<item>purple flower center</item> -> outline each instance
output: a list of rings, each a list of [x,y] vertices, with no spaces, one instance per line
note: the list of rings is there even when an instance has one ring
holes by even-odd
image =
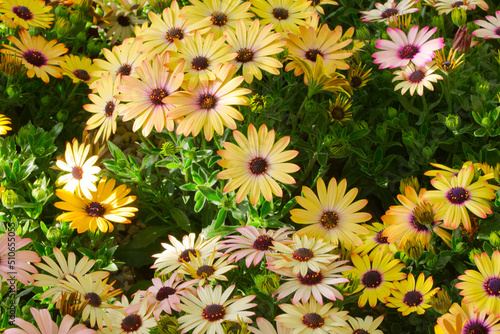
[[[399,51],[399,57],[402,59],[413,59],[414,56],[419,53],[419,48],[413,45],[409,44],[402,47]]]
[[[81,180],[83,177],[83,169],[80,167],[78,166],[76,166],[72,168],[72,177],[77,180]]]
[[[167,298],[171,295],[173,295],[176,293],[176,289],[172,288],[173,287],[164,286],[159,289],[156,295],[156,299],[159,301],[161,301]]]
[[[425,77],[425,72],[422,71],[422,70],[419,70],[412,72],[407,80],[411,83],[417,84],[421,82],[422,82]]]
[[[174,39],[177,39],[182,40],[184,36],[182,29],[175,27],[172,28],[166,32],[166,39],[171,43],[175,42],[174,41]]]
[[[462,333],[467,334],[486,334],[490,333],[489,328],[487,327],[479,321],[477,320],[472,320],[474,321],[467,322],[464,327]]]
[[[196,256],[196,250],[194,249],[187,249],[183,251],[179,254],[179,262],[182,263],[183,261],[186,262],[190,262],[190,259],[189,254]]]
[[[128,315],[122,320],[121,327],[126,333],[136,332],[142,325],[142,321],[140,316],[136,314],[132,314]]]
[[[453,8],[454,8],[464,5],[464,2],[462,1],[457,1],[450,6]]]
[[[131,71],[131,67],[130,65],[125,63],[120,66],[116,72],[117,75],[120,74],[123,76],[127,76],[130,75]]]
[[[271,243],[275,240],[273,238],[266,234],[260,234],[256,239],[253,244],[253,248],[260,251],[268,251],[270,250],[269,247],[274,245]]]
[[[105,106],[104,111],[106,117],[111,117],[113,114],[115,107],[115,105],[113,101],[108,101]]]
[[[416,307],[420,305],[423,301],[423,297],[422,293],[418,291],[412,290],[413,291],[409,291],[403,296],[403,301],[407,306],[412,307]]]
[[[149,96],[151,103],[152,103],[157,106],[160,105],[164,105],[164,103],[162,101],[164,98],[168,96],[168,93],[165,89],[161,88],[155,88],[150,92]]]
[[[469,191],[462,187],[456,187],[452,188],[447,192],[446,196],[447,200],[453,204],[460,205],[469,199],[470,194]]]
[[[308,261],[312,258],[314,257],[314,252],[308,248],[300,248],[296,250],[295,250],[292,255],[293,259],[298,260],[296,261],[304,262]]]
[[[375,241],[379,244],[389,244],[388,239],[389,238],[383,235],[384,230],[382,230],[378,232],[375,237]]]
[[[41,67],[47,64],[47,60],[46,58],[41,52],[33,50],[30,50],[23,53],[23,56],[26,61],[32,65],[37,67]]]
[[[215,268],[213,266],[209,265],[203,265],[198,268],[196,273],[198,276],[206,278],[207,277],[211,276],[215,272]]]
[[[302,323],[309,328],[314,329],[318,328],[324,325],[324,318],[320,315],[316,313],[306,313],[302,318]]]
[[[202,56],[198,56],[192,59],[191,66],[193,70],[195,70],[199,71],[204,70],[208,68],[210,62],[206,57]]]
[[[125,27],[130,26],[131,22],[129,18],[125,16],[122,15],[117,18],[117,22],[122,26]]]
[[[305,54],[305,58],[313,62],[316,62],[317,56],[319,55],[323,56],[322,52],[318,49],[314,48],[316,49],[309,49]]]
[[[375,270],[371,270],[366,272],[363,276],[361,280],[361,282],[365,287],[370,288],[375,288],[379,287],[382,283],[382,276],[379,271]]]
[[[397,9],[393,8],[389,8],[382,12],[381,17],[385,19],[399,14],[399,11]]]
[[[96,202],[91,202],[88,206],[87,204],[86,210],[87,214],[92,217],[102,217],[104,214],[106,210],[105,209],[100,203]]]
[[[248,62],[253,60],[253,51],[247,48],[242,48],[237,51],[237,55],[235,59],[237,62],[244,63]]]
[[[211,21],[213,25],[220,27],[222,27],[226,25],[229,19],[228,18],[228,17],[225,13],[217,11],[213,12],[215,13],[212,13]]]
[[[363,329],[358,329],[354,330],[352,334],[370,334],[370,333]]]
[[[93,307],[98,307],[101,305],[102,301],[99,295],[93,292],[92,292],[85,294],[84,298],[87,300],[88,300],[88,304]]]
[[[26,20],[30,20],[33,19],[33,14],[30,10],[30,9],[24,6],[17,6],[12,8],[12,12],[18,16],[20,18],[26,21]]]
[[[322,275],[321,271],[315,272],[310,269],[309,268],[307,274],[303,276],[299,273],[297,277],[302,285],[312,286],[321,283],[323,279],[323,275]]]
[[[500,36],[500,28],[498,28],[495,30],[495,34],[499,36]]]
[[[411,222],[415,229],[417,229],[418,232],[426,231],[429,232],[428,228],[424,225],[419,222],[418,221],[414,215],[412,213]]]
[[[320,222],[323,227],[327,229],[332,229],[336,227],[339,221],[338,216],[335,212],[330,211],[326,211],[328,212],[323,213],[322,218],[321,216]]]
[[[261,157],[254,157],[249,163],[249,168],[250,172],[254,175],[261,175],[265,173],[268,168],[268,164],[266,160]]]
[[[283,8],[273,8],[272,13],[275,18],[280,21],[282,20],[286,20],[289,16],[289,13],[287,9]]]
[[[208,111],[214,108],[217,102],[217,98],[214,95],[210,94],[204,94],[200,96],[199,99],[198,103],[201,109],[205,109]]]
[[[491,277],[484,283],[484,287],[488,295],[498,297],[500,296],[500,278],[496,277]]]
[[[211,322],[213,322],[224,318],[226,312],[224,307],[222,305],[216,304],[211,304],[202,309],[202,314],[203,318]]]
[[[78,70],[74,70],[73,73],[75,76],[77,78],[83,81],[88,81],[90,80],[90,76],[88,72],[86,70],[80,69],[76,69]]]

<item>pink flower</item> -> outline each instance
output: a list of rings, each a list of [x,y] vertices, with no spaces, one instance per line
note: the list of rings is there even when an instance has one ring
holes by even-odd
[[[382,50],[371,55],[376,59],[373,63],[380,64],[379,69],[388,68],[402,67],[407,65],[411,62],[420,67],[424,67],[426,62],[431,62],[434,56],[434,51],[441,49],[445,45],[442,37],[430,40],[429,39],[438,28],[429,29],[429,27],[425,27],[418,32],[418,26],[415,26],[410,29],[407,36],[402,30],[398,29],[388,28],[387,31],[392,40],[377,40],[376,47]]]
[[[385,4],[375,3],[376,8],[368,11],[360,11],[361,14],[363,14],[362,20],[365,22],[386,22],[390,18],[394,16],[399,16],[415,12],[420,9],[412,7],[420,0],[403,0],[397,4],[394,0],[388,0]]]
[[[41,262],[36,252],[24,250],[20,251],[18,250],[32,241],[28,238],[22,239],[17,235],[9,235],[9,232],[0,237],[0,275],[6,280],[13,277],[25,285],[32,283],[34,281],[32,277],[28,272],[34,273],[38,273],[37,269],[28,262]]]
[[[473,34],[474,36],[483,38],[488,39],[496,39],[500,38],[500,11],[496,11],[495,17],[489,15],[485,17],[489,22],[482,20],[477,20],[473,22],[478,25],[482,27],[482,28],[474,31]]]

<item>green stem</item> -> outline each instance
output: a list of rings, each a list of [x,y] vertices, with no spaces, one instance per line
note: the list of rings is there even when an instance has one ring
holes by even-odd
[[[292,120],[292,134],[295,133],[295,130],[299,120],[301,118],[303,109],[305,108],[305,105],[307,101],[309,98],[310,97],[306,96],[299,108],[298,112]]]
[[[73,87],[70,93],[67,97],[65,101],[62,106],[62,108],[66,107],[68,103],[72,100],[72,98],[81,82],[82,81],[78,81]]]

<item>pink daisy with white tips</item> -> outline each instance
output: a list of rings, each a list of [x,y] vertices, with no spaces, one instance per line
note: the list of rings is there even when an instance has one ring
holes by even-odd
[[[430,40],[429,39],[438,28],[429,29],[429,27],[425,27],[420,30],[418,26],[415,26],[410,29],[407,36],[402,30],[398,29],[388,28],[387,31],[392,40],[377,40],[376,48],[383,50],[373,54],[375,64],[380,64],[379,69],[402,67],[407,65],[411,62],[417,66],[424,67],[426,63],[431,61],[434,57],[434,51],[441,49],[445,45],[442,37]]]
[[[473,32],[473,36],[474,36],[486,39],[496,39],[500,38],[500,11],[495,11],[495,17],[489,15],[485,17],[488,21],[482,20],[477,20],[473,22],[483,28],[478,29]]]

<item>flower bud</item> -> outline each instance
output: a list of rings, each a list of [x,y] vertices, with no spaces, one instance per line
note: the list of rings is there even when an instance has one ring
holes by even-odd
[[[221,208],[225,210],[230,210],[234,208],[235,207],[233,199],[226,196],[224,196],[221,201]]]
[[[466,52],[470,49],[472,40],[472,34],[469,33],[469,28],[465,25],[461,27],[460,27],[456,33],[454,38],[453,45],[452,47],[460,52]]]
[[[74,25],[72,26],[78,25],[83,22],[85,21],[86,16],[85,12],[84,12],[80,10],[74,10],[69,16],[69,21]]]
[[[54,244],[58,242],[60,239],[62,235],[62,232],[60,228],[53,226],[47,230],[46,236],[49,241]]]
[[[277,275],[273,273],[269,274],[261,275],[258,275],[254,277],[254,281],[259,291],[266,294],[271,294],[273,293],[277,290],[280,285],[280,281]]]
[[[413,260],[418,260],[421,256],[423,252],[423,247],[419,240],[409,240],[405,243],[404,250],[405,252],[408,257]]]
[[[57,18],[61,17],[65,17],[65,18],[69,16],[69,13],[66,7],[61,5],[59,5],[55,7],[54,11],[55,15]]]
[[[438,313],[443,314],[447,313],[452,305],[452,301],[447,291],[443,289],[441,289],[433,296],[432,296],[430,301],[431,305]]]
[[[411,186],[415,191],[417,193],[419,192],[420,188],[420,186],[417,178],[412,176],[410,177],[408,177],[401,179],[400,184],[400,193],[404,195],[406,195],[406,190],[407,186]]]
[[[33,188],[31,192],[32,197],[38,202],[42,202],[46,197],[46,192],[44,189],[40,188]]]
[[[415,218],[420,224],[425,225],[430,227],[433,225],[434,221],[434,213],[435,215],[433,208],[431,204],[424,202],[416,206],[413,210],[413,214]]]
[[[365,41],[366,40],[370,40],[371,38],[370,32],[369,31],[367,27],[363,25],[356,31],[356,38],[359,40]]]
[[[83,31],[81,31],[77,34],[76,39],[79,43],[84,44],[87,40],[87,36],[85,32]]]
[[[63,123],[67,121],[69,116],[69,111],[66,109],[60,109],[56,115],[56,118],[58,121]]]
[[[16,84],[12,84],[8,86],[6,90],[7,95],[11,98],[14,98],[21,97],[22,92],[22,88],[20,85]]]
[[[475,262],[475,255],[481,255],[482,251],[476,248],[472,250],[469,253],[469,259],[471,262]]]
[[[47,107],[51,105],[53,103],[52,98],[50,95],[45,95],[41,98],[40,102],[41,106]]]
[[[492,232],[489,236],[489,240],[492,246],[495,247],[500,247],[500,237],[498,233],[496,232]]]
[[[456,7],[452,10],[451,14],[451,18],[453,23],[459,27],[460,27],[464,26],[467,22],[467,10],[461,7]]]
[[[169,7],[169,1],[167,0],[150,0],[148,1],[154,12],[158,14],[162,13],[164,9]]]
[[[481,121],[481,126],[483,126],[485,128],[489,128],[491,125],[491,121],[489,117],[483,117]]]
[[[11,76],[13,76],[17,74],[21,71],[23,67],[21,58],[10,54],[7,55],[3,54],[0,57],[0,71],[5,74]],[[7,92],[10,98],[11,97],[15,97],[10,95],[8,91],[9,89],[12,85],[7,88]],[[21,91],[19,85],[19,92]]]
[[[56,21],[54,28],[59,38],[67,35],[70,33],[71,29],[71,23],[64,17],[59,17]]]
[[[159,317],[159,320],[157,320],[157,327],[159,334],[176,334],[178,333],[177,329],[179,325],[177,319],[167,314],[166,314]]]
[[[376,129],[376,133],[379,138],[384,139],[387,133],[385,125],[381,124],[378,124]]]
[[[392,119],[396,117],[397,117],[398,113],[396,109],[391,107],[389,108],[388,109],[388,115],[390,119]]]
[[[444,19],[443,15],[433,15],[431,19],[432,25],[436,27],[440,30],[444,30]]]
[[[476,83],[476,90],[478,94],[486,95],[489,91],[489,82],[485,80],[479,81],[481,82]]]
[[[458,129],[459,130],[461,123],[461,119],[459,115],[457,115],[451,114],[447,116],[445,122],[446,127],[455,133]]]
[[[8,189],[3,192],[1,199],[3,206],[8,209],[13,209],[15,205],[19,204],[19,198],[17,194],[12,189]]]
[[[251,333],[248,329],[248,324],[242,321],[240,322],[227,321],[227,322],[222,323],[224,334],[246,334]]]

